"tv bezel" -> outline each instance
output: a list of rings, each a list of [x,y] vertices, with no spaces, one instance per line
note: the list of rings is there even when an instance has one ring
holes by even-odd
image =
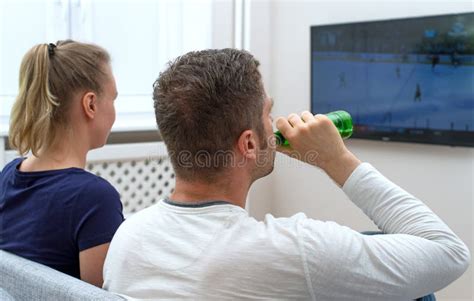
[[[439,145],[457,146],[464,147],[474,147],[474,131],[432,130],[407,128],[403,130],[395,127],[391,129],[398,129],[398,132],[370,131],[365,132],[357,131],[362,127],[368,127],[354,124],[354,130],[351,138],[368,140],[385,141]],[[313,50],[313,32],[321,28],[337,26],[348,26],[358,24],[367,24],[384,23],[396,21],[413,20],[466,15],[472,15],[474,18],[474,12],[462,12],[458,13],[454,13],[438,15],[430,15],[415,17],[381,19],[366,21],[362,21],[335,23],[316,25],[310,26],[310,110],[314,113],[327,113],[325,112],[318,112],[313,105],[313,71]]]

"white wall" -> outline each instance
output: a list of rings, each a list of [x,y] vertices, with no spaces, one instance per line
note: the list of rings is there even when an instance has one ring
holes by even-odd
[[[250,49],[260,60],[267,90],[275,99],[275,116],[284,115],[309,109],[310,95],[310,44],[310,25],[371,20],[474,11],[472,1],[365,1],[345,1],[335,0],[307,1],[276,0],[271,1],[255,1],[252,8]],[[348,147],[362,160],[370,162],[390,179],[427,203],[462,239],[473,251],[474,149],[468,148],[361,140],[352,139],[347,142]],[[252,189],[249,197],[251,214],[260,219],[267,211],[277,216],[286,216],[302,211],[312,218],[335,221],[358,230],[374,229],[374,225],[352,204],[332,181],[319,170],[278,155],[274,173],[270,176],[257,182]],[[473,300],[472,266],[467,273],[447,288],[437,293],[438,300]]]

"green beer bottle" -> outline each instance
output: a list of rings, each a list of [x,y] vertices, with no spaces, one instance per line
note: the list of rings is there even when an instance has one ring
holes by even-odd
[[[353,126],[352,119],[349,113],[345,111],[339,110],[341,111],[336,111],[325,114],[334,124],[338,130],[342,138],[345,139],[349,138],[352,134],[353,130]],[[280,131],[275,132],[277,146],[278,145],[289,146],[288,140],[282,135]]]

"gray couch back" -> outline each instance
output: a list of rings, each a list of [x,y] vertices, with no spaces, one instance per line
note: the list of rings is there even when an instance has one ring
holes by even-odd
[[[38,263],[25,259],[2,250],[0,250],[0,300],[14,300],[18,301],[27,300],[59,300],[63,301],[90,300],[125,300],[119,296],[115,295],[75,278],[60,272]]]

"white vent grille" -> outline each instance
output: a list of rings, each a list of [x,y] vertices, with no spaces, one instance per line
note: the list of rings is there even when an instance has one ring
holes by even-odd
[[[116,188],[120,195],[123,206],[123,214],[127,216],[147,207],[152,205],[162,198],[170,195],[173,191],[175,184],[175,175],[165,149],[162,145],[152,144],[126,145],[105,147],[88,157],[87,170],[107,180]]]

